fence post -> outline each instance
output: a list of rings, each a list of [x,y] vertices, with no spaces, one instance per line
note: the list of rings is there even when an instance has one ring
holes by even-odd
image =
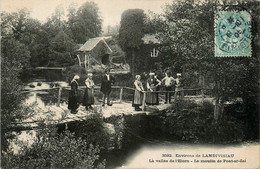
[[[204,103],[204,96],[205,98],[204,92],[204,88],[201,89],[202,100]]]
[[[37,103],[37,92],[35,92],[35,103]]]
[[[165,95],[168,95],[168,99],[167,99],[166,103],[169,104],[169,100],[171,100],[170,96],[171,98],[171,93],[167,91],[166,93],[168,93]]]
[[[120,104],[122,102],[123,92],[123,87],[121,87],[120,90]]]
[[[60,106],[61,97],[62,87],[60,87],[58,92],[58,96],[57,107],[61,107]]]
[[[144,93],[142,104],[142,111],[145,111],[145,106],[146,96],[146,92],[144,90],[143,95]]]

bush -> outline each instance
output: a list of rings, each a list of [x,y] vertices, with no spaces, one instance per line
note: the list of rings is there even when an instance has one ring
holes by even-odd
[[[73,133],[67,131],[62,134],[53,136],[53,131],[49,129],[44,129],[37,133],[37,138],[33,144],[29,148],[28,146],[24,146],[21,151],[18,155],[11,153],[4,154],[2,157],[2,167],[7,169],[12,168],[66,168],[76,168],[80,169],[87,168],[105,168],[105,160],[98,164],[100,150],[98,146],[94,146],[83,139],[79,137],[75,137]]]
[[[109,149],[110,143],[110,137],[109,133],[105,130],[104,125],[103,116],[101,113],[101,112],[96,111],[95,114],[90,115],[88,120],[84,121],[76,121],[69,123],[68,124],[68,130],[72,131],[70,132],[75,132],[75,136],[83,139],[89,143],[94,145],[98,145],[102,150],[106,150]]]
[[[177,101],[174,106],[169,109],[164,111],[164,115],[162,116],[163,120],[163,130],[166,134],[171,136],[179,140],[192,142],[221,143],[225,143],[238,142],[242,141],[244,137],[243,126],[241,122],[237,119],[233,117],[229,116],[225,116],[219,121],[215,121],[213,113],[215,107],[211,103],[207,102],[200,104],[196,104],[195,102],[187,101]]]

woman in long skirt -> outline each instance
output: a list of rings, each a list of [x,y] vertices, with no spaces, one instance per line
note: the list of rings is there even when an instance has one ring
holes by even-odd
[[[147,81],[147,89],[149,92],[148,91],[147,96],[146,103],[149,105],[154,105],[158,104],[158,101],[157,94],[152,92],[157,90],[156,89],[161,83],[162,82],[154,77],[155,74],[153,73],[148,74],[150,75],[149,79]]]
[[[134,83],[135,89],[134,97],[133,102],[133,106],[135,107],[135,111],[139,111],[141,110],[139,106],[143,105],[142,104],[143,96],[142,90],[143,92],[144,90],[141,80],[140,82],[141,78],[141,76],[140,75],[136,75],[136,79]]]
[[[95,85],[92,79],[93,75],[94,74],[90,73],[89,72],[88,77],[85,81],[86,88],[84,93],[83,102],[83,107],[84,105],[87,111],[89,108],[92,109],[94,108],[90,105],[93,105],[94,103],[94,85]]]
[[[70,109],[72,114],[76,114],[77,112],[77,108],[79,107],[78,98],[78,81],[80,77],[77,75],[75,75],[70,84],[71,85],[71,89],[69,93],[68,104],[68,109]]]

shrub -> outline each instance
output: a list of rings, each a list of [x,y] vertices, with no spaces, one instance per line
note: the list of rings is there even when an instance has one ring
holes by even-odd
[[[24,146],[21,151],[18,155],[11,153],[7,153],[2,156],[2,167],[5,168],[67,168],[79,168],[77,169],[86,168],[105,168],[105,160],[98,164],[100,150],[98,146],[94,146],[83,139],[79,137],[75,137],[73,133],[67,131],[62,134],[53,136],[53,131],[49,129],[44,129],[37,132],[37,138],[33,144],[29,148],[28,146]]]
[[[226,143],[237,142],[241,141],[244,137],[243,126],[241,122],[237,119],[233,117],[229,116],[225,116],[219,121],[215,121],[213,113],[215,107],[211,103],[205,102],[201,104],[196,104],[195,102],[187,101],[178,101],[169,109],[164,111],[164,115],[162,116],[163,122],[162,126],[163,130],[166,134],[171,136],[178,140],[193,142],[222,143]]]

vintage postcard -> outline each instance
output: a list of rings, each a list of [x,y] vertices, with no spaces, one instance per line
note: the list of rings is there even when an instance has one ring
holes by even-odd
[[[230,168],[255,169],[260,168],[259,117],[259,74],[260,38],[259,34],[260,20],[260,0],[104,0],[1,0],[1,169],[39,168],[104,169],[146,169],[150,168],[177,169],[210,169]]]

